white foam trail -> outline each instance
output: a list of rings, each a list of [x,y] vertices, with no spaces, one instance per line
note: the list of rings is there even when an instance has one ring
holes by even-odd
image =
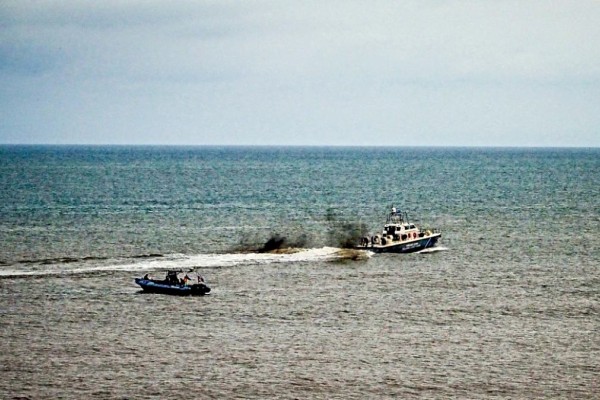
[[[433,247],[427,248],[416,253],[421,254],[433,253],[443,251],[448,251],[449,249],[445,247],[437,246]]]
[[[334,260],[340,258],[339,249],[335,248],[325,247],[320,249],[308,249],[286,254],[264,253],[237,253],[215,254],[201,254],[190,256],[176,256],[171,259],[156,259],[120,266],[121,270],[129,271],[136,270],[163,269],[181,269],[229,267],[246,264],[261,264],[284,263],[300,262],[323,261]]]
[[[284,263],[329,261],[343,258],[339,248],[324,247],[312,249],[303,249],[296,252],[283,254],[269,253],[239,253],[184,255],[174,255],[158,258],[152,258],[125,264],[95,265],[84,266],[69,264],[56,264],[44,265],[42,270],[38,265],[37,269],[0,269],[0,277],[39,276],[81,274],[97,272],[123,271],[138,272],[143,271],[177,269],[185,270],[209,268],[230,267],[247,264],[263,264]]]

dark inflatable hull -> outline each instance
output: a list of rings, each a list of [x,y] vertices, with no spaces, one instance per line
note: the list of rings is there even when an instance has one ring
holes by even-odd
[[[149,280],[151,279],[136,278],[135,282],[141,287],[144,292],[183,296],[202,296],[210,293],[211,289],[206,285],[202,283],[190,285],[173,284],[163,281]]]

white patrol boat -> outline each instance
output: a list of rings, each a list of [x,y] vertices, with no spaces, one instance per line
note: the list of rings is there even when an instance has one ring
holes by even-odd
[[[367,250],[379,253],[385,252],[406,253],[420,251],[434,246],[441,237],[441,233],[433,229],[422,230],[413,223],[409,222],[407,213],[399,210],[392,206],[391,212],[388,215],[382,233],[369,237],[363,237],[356,249]]]

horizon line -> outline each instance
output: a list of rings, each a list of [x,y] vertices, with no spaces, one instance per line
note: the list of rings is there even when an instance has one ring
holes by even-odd
[[[172,144],[156,143],[150,144],[130,143],[132,144],[98,143],[0,143],[0,147],[107,147],[160,147],[183,148],[187,147],[192,148],[210,147],[215,148],[223,147],[240,148],[432,148],[481,149],[600,149],[600,146],[563,146],[544,145],[540,146],[524,145],[355,145],[347,144],[343,145],[337,144]]]

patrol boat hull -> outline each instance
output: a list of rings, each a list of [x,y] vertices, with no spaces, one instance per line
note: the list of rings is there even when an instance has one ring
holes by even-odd
[[[362,245],[356,246],[356,249],[371,251],[377,253],[408,253],[417,252],[435,246],[441,237],[441,233],[434,233],[434,234],[413,240],[401,242],[392,241],[391,243],[381,244],[375,244],[371,243],[366,245]]]

